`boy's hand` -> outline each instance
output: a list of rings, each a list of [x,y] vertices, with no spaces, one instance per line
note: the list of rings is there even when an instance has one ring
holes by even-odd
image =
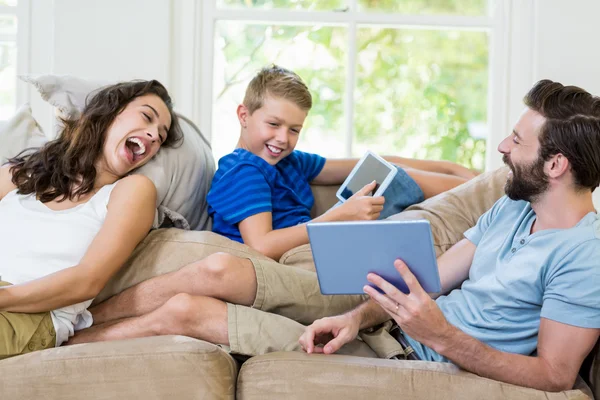
[[[376,181],[373,181],[365,186],[351,197],[343,204],[339,208],[342,213],[342,220],[376,220],[382,211],[385,200],[383,196],[374,197],[371,195],[374,191],[376,187]]]

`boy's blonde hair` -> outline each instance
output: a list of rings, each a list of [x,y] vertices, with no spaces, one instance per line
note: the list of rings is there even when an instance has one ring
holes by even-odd
[[[277,98],[281,98],[290,101],[306,112],[312,108],[312,97],[306,85],[298,75],[294,72],[273,64],[273,65],[262,69],[251,81],[247,88],[243,102],[247,109],[250,115],[263,106],[263,101],[267,95]]]

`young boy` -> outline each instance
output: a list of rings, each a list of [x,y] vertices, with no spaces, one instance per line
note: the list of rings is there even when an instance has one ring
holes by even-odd
[[[310,184],[338,185],[343,182],[357,162],[357,159],[326,159],[318,155],[294,150],[307,114],[312,106],[312,97],[307,87],[297,74],[275,65],[263,69],[253,78],[248,87],[242,104],[238,106],[237,113],[241,128],[240,138],[234,151],[220,159],[208,196],[209,213],[213,218],[213,231],[246,244],[277,261],[287,250],[309,242],[305,223],[311,220],[310,212],[314,202]],[[396,165],[423,169],[399,169],[398,174],[403,186],[402,190],[413,193],[417,202],[459,185],[475,175],[472,171],[452,163],[413,160],[396,157],[383,157]],[[376,220],[384,207],[384,196],[369,196],[375,187],[374,181],[338,207],[333,208],[313,221]]]

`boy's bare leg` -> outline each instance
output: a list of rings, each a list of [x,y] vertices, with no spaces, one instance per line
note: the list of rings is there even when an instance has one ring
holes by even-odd
[[[178,294],[170,299],[157,309],[145,315],[109,322],[79,331],[68,341],[69,345],[73,344],[134,338],[162,335],[182,335],[196,338],[217,344],[229,345],[228,332],[227,305],[223,301],[203,296],[192,296],[185,294]]]
[[[252,305],[255,299],[257,283],[254,268],[250,260],[223,253],[216,253],[173,272],[150,279],[132,287],[98,305],[90,308],[95,324],[102,324],[109,321],[131,317],[141,316],[157,309],[176,295],[182,293],[194,296],[207,296],[242,305]]]

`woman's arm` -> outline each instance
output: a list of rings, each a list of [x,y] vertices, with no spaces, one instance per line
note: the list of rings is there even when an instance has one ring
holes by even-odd
[[[383,158],[392,163],[402,167],[406,167],[419,170],[456,176],[464,178],[468,180],[475,177],[480,174],[476,171],[474,171],[455,163],[448,161],[438,161],[413,159],[395,156],[384,156]]]
[[[139,175],[133,175],[120,180],[111,193],[106,219],[79,264],[27,283],[0,288],[0,310],[7,311],[32,313],[49,311],[84,301],[95,297],[110,279],[124,264],[140,241],[146,236],[152,225],[154,219],[156,203],[156,190],[153,183],[146,177]]]
[[[10,165],[5,165],[0,167],[0,200],[7,194],[17,187],[12,183],[12,175],[10,172]]]
[[[358,159],[353,158],[351,159],[327,159],[321,171],[311,183],[321,185],[340,185],[350,173],[358,161]]]
[[[460,165],[447,161],[435,161],[411,159],[393,156],[383,156],[385,160],[406,170],[412,176],[409,171],[424,172],[418,176],[424,178],[426,189],[430,186],[437,186],[439,182],[446,187],[446,190],[466,181],[478,175],[478,173]],[[323,168],[319,174],[311,183],[322,185],[338,185],[342,183],[350,173],[358,161],[355,157],[350,159],[327,159]]]

